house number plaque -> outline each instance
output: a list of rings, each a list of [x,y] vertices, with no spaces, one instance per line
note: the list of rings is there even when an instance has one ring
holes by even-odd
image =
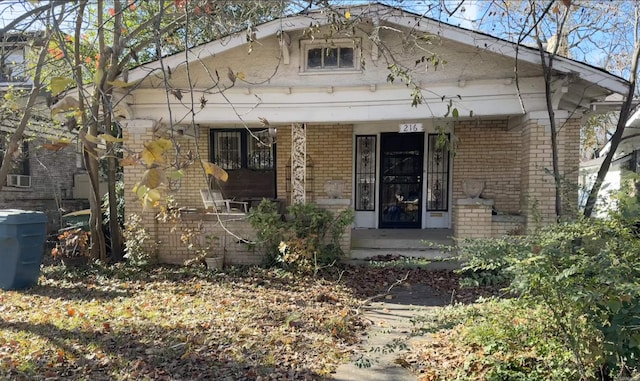
[[[424,131],[422,123],[412,123],[408,124],[400,124],[399,127],[399,132],[402,133],[422,132]]]

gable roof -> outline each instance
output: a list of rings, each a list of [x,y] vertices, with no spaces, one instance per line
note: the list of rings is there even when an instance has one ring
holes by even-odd
[[[537,65],[541,65],[539,49],[515,43],[483,33],[448,24],[401,9],[377,3],[365,5],[349,7],[352,17],[370,18],[377,22],[384,22],[430,34],[515,59]],[[575,75],[612,93],[626,94],[629,84],[626,80],[593,66],[561,56],[555,56],[553,67],[555,71]],[[184,51],[163,58],[164,67],[170,67],[172,71],[188,63],[225,52],[247,43],[246,33],[242,31],[190,49],[185,56]],[[259,25],[255,28],[255,40],[281,35],[281,33],[305,29],[312,25],[329,25],[329,17],[324,13],[313,11],[304,14],[287,16]],[[160,60],[137,66],[129,72],[129,82],[143,79],[149,74],[160,70]]]

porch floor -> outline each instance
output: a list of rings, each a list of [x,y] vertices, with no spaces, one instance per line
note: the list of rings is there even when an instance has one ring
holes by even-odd
[[[453,229],[353,229],[351,237],[351,259],[360,259],[367,258],[379,255],[400,255],[410,257],[437,259],[442,259],[452,257],[451,253],[442,251],[438,246],[443,245],[452,246],[454,242],[452,238],[453,233]]]

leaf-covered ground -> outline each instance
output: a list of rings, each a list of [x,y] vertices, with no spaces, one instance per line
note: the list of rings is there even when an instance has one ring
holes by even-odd
[[[187,380],[200,379],[223,380],[312,380],[328,378],[337,365],[350,359],[366,325],[359,308],[367,298],[382,295],[396,280],[407,277],[402,286],[421,283],[456,301],[469,301],[485,291],[460,292],[458,276],[449,271],[435,272],[400,266],[360,267],[349,266],[331,269],[322,277],[306,277],[272,269],[244,268],[215,273],[202,269],[179,267],[156,267],[143,270],[122,265],[108,268],[97,266],[74,270],[49,264],[44,267],[38,285],[23,291],[0,291],[0,379],[25,380]]]
[[[0,379],[25,380],[188,380],[199,379],[222,380],[290,380],[321,379],[349,357],[362,327],[354,309],[358,303],[350,290],[331,281],[293,276],[283,272],[250,268],[217,274],[203,270],[174,267],[160,267],[146,270],[93,268],[70,272],[61,267],[45,267],[38,286],[24,291],[0,291]]]

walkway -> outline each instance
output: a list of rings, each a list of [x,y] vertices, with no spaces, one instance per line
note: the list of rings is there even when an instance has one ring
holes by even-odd
[[[443,297],[435,296],[432,290],[426,285],[417,285],[409,286],[400,285],[390,291],[390,295],[365,307],[364,317],[373,323],[367,333],[367,338],[361,346],[361,353],[365,359],[371,360],[371,366],[367,368],[360,368],[354,363],[355,359],[349,363],[341,365],[333,376],[334,381],[416,381],[417,377],[395,361],[399,358],[403,358],[402,354],[410,350],[411,344],[424,339],[423,337],[412,337],[411,333],[413,328],[412,320],[433,311],[438,306],[445,305],[448,301]],[[408,349],[399,348],[393,343],[401,343],[408,344]],[[394,348],[394,352],[384,351],[384,349]]]

